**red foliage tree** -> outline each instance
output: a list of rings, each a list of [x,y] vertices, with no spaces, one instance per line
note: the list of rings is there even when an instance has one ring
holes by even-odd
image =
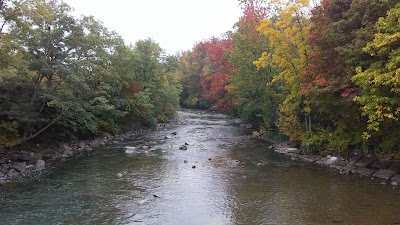
[[[231,39],[232,38],[223,39],[212,38],[204,44],[206,51],[207,56],[205,60],[203,70],[201,76],[202,97],[209,101],[210,107],[212,109],[221,112],[227,111],[233,103],[232,99],[228,95],[227,87],[232,76],[234,67],[228,60],[227,53],[235,47]]]
[[[343,19],[343,15],[350,7],[352,0],[323,0],[320,5],[314,8],[312,17],[311,18],[312,26],[308,40],[313,50],[312,54],[310,54],[309,64],[304,71],[302,77],[303,86],[303,91],[307,96],[316,97],[324,93],[329,95],[348,85],[350,81],[349,77],[345,76],[346,73],[345,64],[336,47],[344,45],[346,43],[340,43],[341,41],[340,37],[332,33],[332,24],[333,24]],[[314,100],[318,101],[318,98]],[[326,110],[331,110],[327,108]]]

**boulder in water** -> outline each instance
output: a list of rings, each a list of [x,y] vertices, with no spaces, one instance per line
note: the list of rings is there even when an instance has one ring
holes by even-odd
[[[85,142],[81,141],[82,142],[79,142],[77,146],[77,150],[81,151],[86,149],[87,146]]]
[[[136,150],[135,152],[136,148],[134,147],[129,146],[125,147],[125,150],[126,148],[125,153],[129,155],[134,154],[135,154]]]
[[[122,171],[122,172],[116,174],[117,178],[121,178],[128,173],[126,171]]]
[[[39,169],[44,169],[45,167],[45,161],[41,159],[39,159],[36,163],[36,168]]]
[[[6,174],[8,177],[14,177],[18,175],[18,172],[13,168],[9,170],[8,170]]]
[[[27,165],[25,161],[23,162],[17,163],[11,167],[13,168],[20,172],[25,172],[26,170]]]
[[[325,164],[328,165],[333,165],[335,163],[338,158],[333,156],[334,157],[330,156],[327,156],[327,158]]]
[[[145,199],[137,201],[137,204],[141,206],[142,205],[144,205],[149,204],[149,200],[148,199]]]

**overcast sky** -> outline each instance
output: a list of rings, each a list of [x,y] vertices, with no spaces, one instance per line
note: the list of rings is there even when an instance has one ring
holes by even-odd
[[[138,40],[150,37],[162,47],[169,54],[173,54],[178,51],[191,49],[195,43],[226,32],[232,29],[235,22],[237,22],[242,13],[240,9],[238,0],[113,0],[109,1],[89,0],[65,0],[63,1],[75,9],[74,15],[78,17],[81,15],[94,16],[97,20],[101,20],[109,30],[114,30],[123,36],[127,44],[134,43]]]

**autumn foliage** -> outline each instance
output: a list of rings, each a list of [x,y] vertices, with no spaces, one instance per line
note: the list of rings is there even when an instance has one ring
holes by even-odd
[[[190,50],[174,56],[165,56],[160,46],[150,39],[138,41],[134,46],[127,46],[117,33],[108,31],[103,25],[92,17],[73,18],[70,14],[71,9],[59,0],[45,1],[24,0],[0,2],[0,147],[12,147],[24,142],[45,140],[50,135],[54,135],[54,139],[92,137],[104,132],[117,133],[134,124],[154,125],[173,116],[179,100],[181,106],[207,109],[233,114],[252,127],[253,131],[281,140],[285,139],[298,146],[305,152],[313,154],[346,152],[350,148],[359,148],[372,155],[388,158],[400,158],[400,21],[400,6],[397,0],[322,0],[315,5],[315,1],[303,0],[242,0],[238,1],[244,13],[234,25],[234,29],[219,36],[200,41]]]
[[[217,38],[213,38],[208,41],[203,43],[206,51],[206,58],[205,58],[203,70],[201,74],[201,79],[202,97],[208,101],[210,108],[220,112],[226,112],[233,103],[231,99],[228,94],[227,87],[231,78],[234,67],[227,59],[227,53],[234,48],[234,46],[231,39],[224,39],[218,40]]]
[[[120,35],[107,29],[103,24],[92,17],[83,16],[79,19],[72,16],[72,8],[59,0],[40,1],[34,0],[11,0],[9,1],[0,1],[0,148],[11,148],[21,144],[47,144],[66,140],[92,138],[105,133],[115,134],[139,126],[155,126],[157,122],[166,121],[174,115],[179,103],[181,87],[178,79],[181,69],[176,56],[166,56],[160,46],[151,39],[137,41],[134,45],[126,45]]]
[[[186,54],[197,55],[201,45],[203,56],[199,61],[189,63],[189,68],[196,65],[201,67],[194,76],[199,77],[199,96],[208,108],[220,111],[228,111],[239,116],[243,122],[250,123],[262,133],[281,133],[294,143],[300,145],[303,151],[310,153],[342,152],[352,148],[362,148],[365,152],[382,157],[400,157],[399,127],[400,113],[399,99],[400,87],[398,79],[400,67],[399,56],[399,3],[394,0],[323,0],[317,5],[311,7],[311,2],[304,0],[267,1],[261,0],[240,0],[244,14],[235,25],[235,30],[221,38],[212,38],[198,44]]]

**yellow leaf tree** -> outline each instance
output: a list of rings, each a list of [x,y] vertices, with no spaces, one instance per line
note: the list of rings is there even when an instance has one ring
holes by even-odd
[[[352,79],[361,89],[361,94],[354,99],[360,104],[363,115],[367,116],[368,120],[368,131],[362,136],[366,139],[376,138],[381,150],[389,150],[400,145],[398,138],[398,130],[400,115],[400,22],[400,2],[397,5],[388,11],[386,17],[381,17],[376,24],[377,31],[373,41],[369,42],[363,50],[378,60],[367,68],[357,67],[357,73]]]
[[[311,131],[311,125],[310,108],[301,94],[300,76],[307,65],[309,50],[309,46],[306,41],[310,29],[309,14],[309,0],[287,0],[274,3],[274,7],[277,14],[268,18],[263,20],[258,28],[265,36],[269,41],[272,50],[268,52],[264,52],[261,56],[254,64],[259,68],[270,66],[277,68],[280,72],[273,78],[272,83],[280,82],[283,86],[286,97],[279,110],[279,116],[277,124],[281,131],[290,138],[291,141],[301,141],[305,131]],[[302,124],[300,117],[304,117],[304,124]]]

